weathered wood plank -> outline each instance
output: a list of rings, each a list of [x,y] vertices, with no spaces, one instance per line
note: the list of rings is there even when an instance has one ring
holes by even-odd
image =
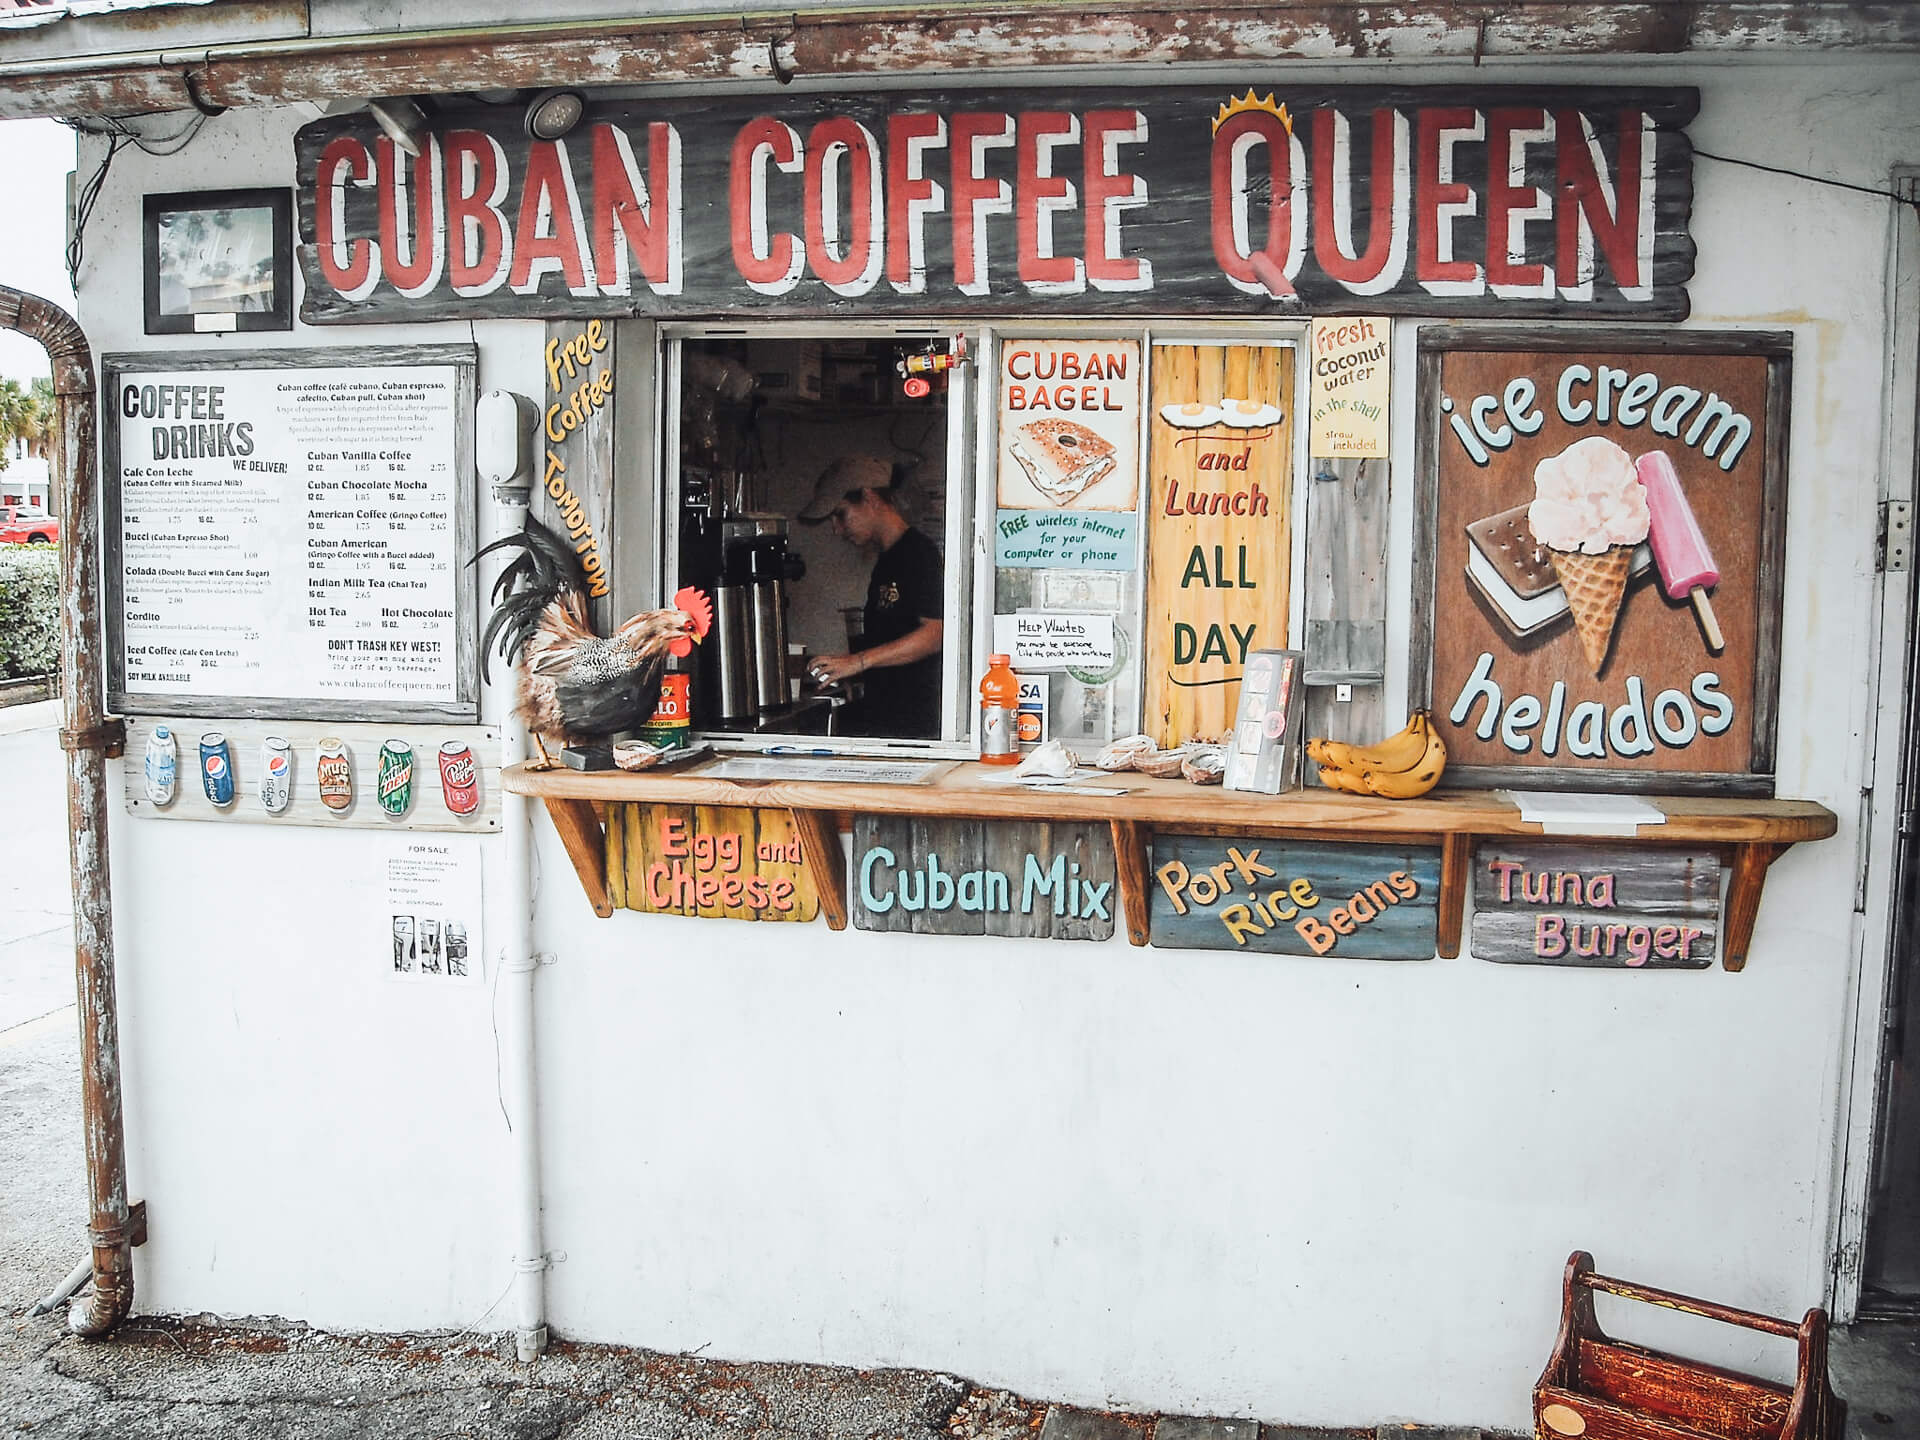
[[[1427,959],[1435,953],[1437,910],[1440,888],[1440,854],[1437,849],[1327,843],[1306,844],[1161,834],[1153,842],[1152,944],[1159,947],[1241,950],[1289,955],[1402,960]]]
[[[646,912],[753,921],[805,922],[819,913],[820,903],[795,825],[786,810],[718,805],[648,805],[611,806],[607,828],[623,827],[622,840],[606,847],[604,864],[622,863],[623,879],[619,888],[626,908]]]
[[[1720,916],[1720,861],[1712,851],[1614,845],[1518,844],[1507,841],[1478,847],[1473,860],[1471,947],[1476,958],[1498,962],[1615,968],[1706,968],[1712,963]]]
[[[1199,736],[1224,737],[1232,728],[1245,655],[1251,649],[1283,647],[1288,631],[1291,556],[1295,354],[1290,346],[1156,345],[1153,349],[1149,434],[1149,499],[1143,728],[1165,746]],[[1230,402],[1262,407],[1259,425],[1173,423],[1165,416],[1192,404],[1216,415]]]
[[[1768,868],[1788,847],[1782,844],[1751,843],[1739,846],[1734,854],[1726,903],[1723,938],[1722,964],[1727,971],[1736,973],[1744,969]]]
[[[1365,745],[1385,736],[1384,697],[1387,508],[1389,464],[1385,459],[1319,459],[1313,460],[1307,495],[1307,524],[1304,588],[1308,733]],[[1351,700],[1337,701],[1335,683],[1352,684]]]
[[[177,819],[283,826],[496,832],[500,829],[500,732],[487,726],[388,724],[351,726],[334,721],[265,720],[249,718],[139,716],[126,719],[126,764],[122,766],[124,802],[129,815],[152,819]],[[411,806],[403,816],[388,815],[377,802],[375,786],[380,748],[387,739],[404,740],[413,747],[413,788]],[[337,737],[347,745],[353,768],[353,803],[341,812],[328,808],[319,798],[316,763],[319,740]],[[474,812],[460,816],[448,810],[438,760],[441,744],[463,741],[472,753],[478,792]],[[198,746],[202,733],[223,733],[228,741],[236,794],[232,805],[217,808],[206,798],[200,777]],[[146,794],[142,759],[155,725],[167,725],[175,738],[177,775],[174,799],[158,806]],[[288,808],[276,815],[265,811],[258,796],[262,771],[261,742],[270,735],[290,742],[293,773]]]
[[[1114,87],[1074,92],[1076,112],[1138,114],[1134,126],[1107,130],[1119,170],[1155,203],[1128,216],[1125,255],[1085,254],[1084,266],[1138,267],[1125,284],[1045,287],[1024,283],[1013,226],[986,227],[983,268],[949,223],[929,222],[916,286],[875,285],[856,295],[811,246],[791,277],[769,255],[751,284],[733,254],[732,157],[745,128],[771,119],[805,136],[821,123],[858,124],[881,136],[897,114],[1016,116],[1060,105],[1058,90],[1002,88],[918,93],[826,91],[595,101],[562,149],[534,150],[516,109],[446,104],[420,160],[406,160],[365,113],[328,117],[300,129],[295,141],[305,319],[319,324],[513,316],[545,319],[633,314],[994,314],[1015,313],[1256,315],[1340,312],[1684,319],[1693,264],[1691,150],[1684,129],[1699,107],[1695,91],[1554,86],[1433,89],[1289,86],[1287,118],[1261,105],[1238,108],[1216,127],[1225,87]],[[1249,140],[1246,191],[1254,236],[1286,224],[1287,167],[1270,156],[1299,153],[1317,189],[1343,125],[1355,163],[1349,198],[1355,236],[1410,203],[1411,166],[1371,167],[1375,125],[1421,128],[1437,107],[1479,109],[1486,137],[1457,142],[1454,176],[1480,198],[1452,229],[1457,277],[1482,281],[1436,296],[1403,258],[1396,272],[1353,281],[1354,257],[1253,253],[1249,239],[1225,258],[1214,249],[1212,176],[1227,147]],[[1473,219],[1487,214],[1488,148],[1502,143],[1500,115],[1529,113],[1561,118],[1555,138],[1531,147],[1535,163],[1552,174],[1559,147],[1578,147],[1562,165],[1593,165],[1597,177],[1649,177],[1654,236],[1645,262],[1596,245],[1588,297],[1484,282],[1504,266],[1552,266],[1575,199],[1557,187],[1545,191],[1554,212],[1526,229],[1524,255],[1513,257]],[[455,286],[456,264],[443,264],[426,292],[409,297],[394,282],[395,256],[380,251],[379,199],[400,163],[410,165],[409,195],[430,195],[436,167],[459,178],[459,166],[484,164],[510,228],[514,277]],[[546,223],[565,236],[620,224],[631,237],[621,262],[593,244],[575,247],[542,272],[519,260],[539,243],[524,192],[558,167]],[[809,223],[803,177],[769,167],[764,197],[769,232],[803,234]],[[422,256],[448,255],[450,200],[415,239]],[[609,134],[627,142],[638,184],[595,159],[614,150]],[[985,159],[992,178],[1015,178],[1011,148]],[[758,48],[757,71],[782,37],[770,34]],[[446,95],[455,88],[436,83],[397,92]],[[1083,162],[1064,145],[1057,174]],[[670,211],[680,244],[662,243]],[[371,93],[351,83],[337,93]]]
[[[856,815],[854,823],[854,923],[859,928],[879,931],[1104,941],[1113,935],[1115,907],[1115,854],[1105,825]]]

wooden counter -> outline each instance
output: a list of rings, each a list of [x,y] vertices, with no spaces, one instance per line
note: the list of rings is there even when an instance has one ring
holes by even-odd
[[[1118,865],[1122,911],[1132,944],[1149,943],[1149,846],[1154,830],[1438,845],[1442,851],[1438,953],[1449,958],[1459,954],[1474,840],[1482,836],[1545,836],[1543,826],[1521,820],[1518,808],[1487,791],[1439,790],[1417,800],[1393,801],[1350,796],[1315,787],[1280,796],[1256,795],[1125,773],[1083,782],[1127,791],[1117,796],[1047,792],[1003,782],[989,767],[954,761],[928,785],[905,786],[811,781],[744,782],[702,777],[705,767],[654,773],[534,771],[518,765],[501,772],[503,789],[543,801],[597,914],[613,912],[606,888],[603,822],[597,803],[654,803],[778,808],[791,811],[830,926],[844,929],[848,916],[844,857],[837,837],[854,813],[989,819],[1052,819],[1111,823]],[[1638,844],[1715,848],[1731,870],[1723,930],[1722,962],[1729,972],[1743,969],[1768,865],[1793,844],[1830,837],[1838,828],[1834,813],[1815,802],[1655,796],[1642,798],[1666,813],[1666,824],[1639,827]]]

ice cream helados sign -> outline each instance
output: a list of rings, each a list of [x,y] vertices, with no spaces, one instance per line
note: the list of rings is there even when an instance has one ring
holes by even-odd
[[[1608,680],[1625,693],[1622,701],[1570,700],[1568,683],[1556,679],[1544,695],[1503,684],[1494,650],[1485,649],[1454,695],[1436,697],[1450,721],[1515,754],[1629,760],[1728,732],[1737,717],[1715,660],[1727,647],[1711,596],[1722,578],[1679,473],[1730,472],[1755,438],[1754,421],[1716,393],[1665,381],[1658,373],[1568,360],[1547,388],[1526,375],[1459,405],[1451,395],[1440,399],[1446,434],[1472,466],[1488,470],[1521,438],[1538,434],[1551,417],[1585,433],[1533,463],[1531,501],[1469,524],[1468,581],[1520,637],[1569,613],[1582,657],[1596,678],[1608,668],[1630,583],[1652,567],[1668,600],[1690,602],[1698,623],[1701,662],[1684,682],[1655,689],[1637,672]]]

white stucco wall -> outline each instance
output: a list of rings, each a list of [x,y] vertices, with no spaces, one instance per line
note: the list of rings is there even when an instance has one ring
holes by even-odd
[[[1792,329],[1795,355],[1778,793],[1823,801],[1841,816],[1838,838],[1796,849],[1773,868],[1746,974],[1577,972],[1456,960],[1400,965],[1033,942],[916,938],[590,913],[550,827],[537,821],[539,1018],[547,1241],[570,1257],[550,1275],[551,1321],[562,1334],[723,1356],[936,1367],[1055,1399],[1327,1424],[1403,1419],[1519,1427],[1553,1333],[1562,1263],[1579,1246],[1612,1272],[1784,1315],[1821,1301],[1830,1262],[1866,677],[1872,665],[1874,500],[1880,452],[1889,202],[1697,160],[1693,325]],[[151,1203],[152,1239],[137,1255],[143,1308],[291,1316],[347,1328],[505,1326],[482,1316],[511,1279],[507,1160],[489,1011],[503,921],[491,914],[486,989],[436,997],[385,982],[378,957],[342,951],[330,918],[368,859],[360,835],[127,821],[112,825],[133,1190]],[[1627,67],[1544,67],[1555,81],[1700,84],[1698,147],[1874,185],[1920,154],[1920,78],[1903,63],[1715,68],[1641,61]],[[233,113],[171,160],[122,152],[89,233],[80,305],[97,351],[163,348],[140,335],[139,200],[141,192],[291,182],[292,112]],[[1411,371],[1397,396],[1390,687],[1402,685],[1411,517]],[[538,389],[536,324],[480,324],[480,388]],[[304,330],[263,342],[302,345],[467,338],[465,326]],[[1696,1352],[1783,1372],[1787,1347],[1688,1332]],[[1343,71],[1343,78],[1495,83],[1544,73],[1490,65],[1474,72]]]

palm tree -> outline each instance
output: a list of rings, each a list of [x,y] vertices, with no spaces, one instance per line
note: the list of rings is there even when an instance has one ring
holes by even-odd
[[[0,379],[0,472],[11,463],[11,451],[14,441],[22,437],[32,405],[32,398],[17,380],[10,378]]]
[[[29,392],[30,412],[21,434],[30,456],[46,459],[55,424],[56,400],[50,375],[34,378]]]

